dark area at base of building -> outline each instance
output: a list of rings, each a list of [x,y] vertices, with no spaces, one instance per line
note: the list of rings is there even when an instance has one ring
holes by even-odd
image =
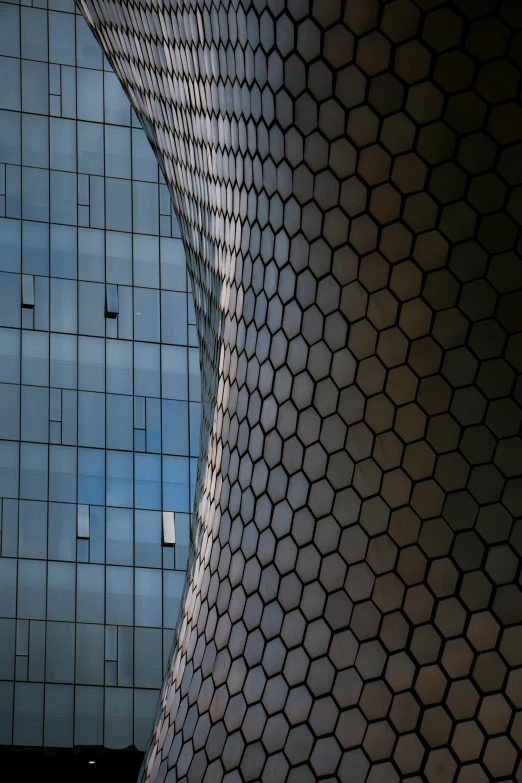
[[[0,748],[0,776],[2,780],[10,783],[15,780],[19,783],[31,783],[37,779],[49,781],[53,783],[112,783],[116,781],[123,783],[133,783],[137,778],[143,758],[143,753],[132,749],[120,750],[108,750],[101,748],[78,748],[74,749],[52,748],[30,748],[5,746]]]

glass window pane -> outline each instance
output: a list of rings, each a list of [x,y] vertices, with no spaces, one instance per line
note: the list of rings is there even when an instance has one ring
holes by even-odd
[[[88,334],[98,336],[105,336],[105,288],[103,284],[99,283],[80,282],[78,285],[79,293],[79,329],[82,334]]]
[[[135,686],[140,687],[157,688],[161,687],[162,679],[162,634],[161,629],[151,628],[142,628],[138,627],[134,629],[135,631]],[[160,576],[162,572],[158,572]]]
[[[160,353],[158,345],[136,342],[134,345],[134,394],[140,396],[160,396]]]
[[[20,221],[0,218],[0,270],[2,271],[19,273],[21,265],[20,261],[21,257],[21,225]]]
[[[43,500],[47,500],[48,470],[48,445],[31,443],[21,443],[20,456],[20,497],[28,499]]]
[[[22,211],[21,168],[18,166],[5,166],[5,216],[19,219],[22,215]]]
[[[18,472],[19,444],[14,442],[6,441],[0,441],[0,497],[9,498],[14,498],[18,497]]]
[[[107,566],[106,571],[106,623],[117,625],[133,625],[133,581],[134,569],[131,567],[115,566]]]
[[[106,396],[106,402],[107,414],[106,418],[107,426],[107,447],[111,449],[133,450],[133,398],[129,396],[115,395],[110,394]]]
[[[163,625],[167,628],[175,628],[181,604],[185,580],[185,573],[181,571],[163,571]]]
[[[76,682],[83,684],[102,685],[104,681],[104,625],[83,624],[79,623],[76,626]]]
[[[150,736],[150,727],[153,723],[158,700],[158,690],[151,690],[141,689],[134,691],[134,743],[137,749],[141,750],[145,750]]]
[[[76,174],[58,171],[51,171],[51,220],[54,222],[75,225],[77,222],[77,179]]]
[[[18,541],[19,501],[11,499],[4,498],[2,504],[2,555],[5,557],[18,557]]]
[[[189,463],[188,459],[181,457],[163,456],[163,507],[170,510],[184,512],[189,512]]]
[[[125,285],[132,285],[132,235],[127,233],[115,232],[106,233],[106,257],[107,261],[106,270],[106,279],[108,283],[115,283]]]
[[[106,176],[126,178],[131,178],[130,136],[130,129],[125,127],[105,125],[105,154]]]
[[[22,164],[29,166],[43,167],[46,168],[49,166],[48,118],[36,115],[26,114],[22,114]]]
[[[74,391],[63,390],[62,395],[62,412],[61,435],[61,440],[64,445],[77,445],[77,393]]]
[[[42,332],[31,332],[27,330],[22,330],[22,383],[26,384],[47,386],[49,382],[49,335]]]
[[[88,120],[96,122],[103,122],[103,74],[99,71],[81,68],[76,71],[77,79],[78,113],[79,120]]]
[[[49,300],[50,300],[49,289],[49,278],[45,277],[34,277],[35,306],[34,313],[34,329],[49,331],[50,325]]]
[[[188,395],[188,354],[187,349],[183,347],[162,345],[161,349],[162,365],[162,397],[167,398],[185,400]]]
[[[0,328],[0,382],[8,382],[19,383],[20,379],[20,331],[13,329]]]
[[[21,500],[19,506],[19,556],[26,558],[46,559],[47,555],[47,503]]]
[[[77,285],[75,281],[62,279],[51,278],[51,328],[53,331],[74,333],[77,331]]]
[[[16,595],[17,573],[17,560],[4,558],[0,558],[0,615],[4,617],[16,617]]]
[[[132,453],[112,451],[106,451],[107,477],[107,505],[118,507],[133,507],[133,457]]]
[[[38,620],[33,620],[30,624],[29,670],[29,680],[36,681],[40,681],[44,680],[45,674],[45,631],[46,623]]]
[[[51,334],[51,385],[57,387],[75,389],[77,385],[77,340],[76,336],[57,334]]]
[[[153,454],[147,454],[135,453],[135,504],[136,508],[150,509],[161,509],[161,456]]]
[[[18,560],[18,601],[17,610],[19,618],[36,619],[45,620],[46,602],[46,579],[47,565],[46,561],[36,560]]]
[[[198,460],[195,458],[190,458],[190,488],[189,507],[192,508],[194,507],[195,497],[196,484],[198,471]]]
[[[142,180],[158,183],[158,164],[149,142],[142,128],[132,130],[132,150],[133,178],[137,180]]]
[[[10,440],[19,440],[20,436],[20,386],[12,384],[0,384],[0,438]]]
[[[200,443],[201,411],[201,403],[190,403],[189,409],[190,411],[190,456],[198,456]]]
[[[13,744],[27,746],[41,746],[43,738],[43,717],[44,695],[44,684],[31,682],[16,682],[15,687],[15,703]]]
[[[86,21],[81,15],[76,15],[76,35],[77,57],[77,65],[86,68],[102,69],[103,65],[103,54],[101,49],[88,26]]]
[[[162,429],[163,435],[162,446],[162,450],[164,454],[188,455],[188,403],[182,401],[172,400],[163,400],[162,405]]]
[[[78,232],[79,252],[79,279],[83,280],[103,282],[105,280],[104,237],[104,232],[96,229],[83,228],[79,228]]]
[[[8,57],[0,57],[0,108],[15,110],[20,112],[20,61],[16,59]]]
[[[48,96],[49,92],[48,77],[48,64],[43,62],[37,62],[29,60],[22,60],[22,110],[27,112],[48,115]],[[17,108],[13,106],[9,107],[5,106],[5,108]]]
[[[14,679],[15,661],[15,635],[16,623],[14,619],[10,619],[0,618],[0,637],[2,640],[0,647],[0,678],[5,680]]]
[[[102,505],[105,503],[105,455],[103,451],[99,449],[91,449],[79,448],[78,453],[78,503]]]
[[[135,566],[146,566],[156,568],[160,568],[162,564],[162,523],[161,514],[156,511],[135,510]]]
[[[134,674],[133,670],[134,656],[134,639],[133,628],[122,625],[118,626],[118,652],[117,671],[118,685],[125,687],[132,687],[134,683]]]
[[[136,234],[133,238],[133,249],[134,285],[138,286],[155,288],[159,288],[159,244],[158,237],[141,235]]]
[[[189,399],[196,402],[201,401],[201,385],[200,362],[200,353],[198,348],[189,348],[188,352],[189,360]]]
[[[57,225],[51,225],[51,274],[54,276],[76,279],[77,275],[77,227]]]
[[[20,126],[21,114],[10,111],[6,111],[0,110],[0,160],[5,163],[20,164],[21,160],[21,137]],[[1,103],[2,87],[0,84],[0,105]],[[2,2],[0,9],[7,7]],[[1,66],[2,58],[0,58],[0,77],[1,75]]]
[[[77,570],[77,621],[91,623],[103,623],[104,619],[105,605],[105,569],[103,565],[98,565],[78,563]]]
[[[51,62],[67,65],[74,65],[74,15],[50,11],[49,14],[49,58]]]
[[[105,391],[105,340],[102,338],[86,337],[79,337],[79,367],[78,378],[79,388],[90,391]]]
[[[21,403],[22,407],[21,422],[21,432],[22,440],[45,443],[48,442],[49,395],[49,388],[31,386],[22,386]]]
[[[21,57],[33,60],[47,61],[48,56],[47,12],[36,8],[21,7]]]
[[[61,111],[62,117],[66,117],[75,119],[77,115],[76,108],[76,94],[77,88],[76,73],[76,69],[65,65],[61,67]]]
[[[98,506],[90,506],[90,541],[89,545],[90,553],[90,563],[105,563],[105,508]]]
[[[131,509],[119,508],[107,508],[106,513],[106,562],[115,565],[133,565],[133,550],[134,546],[133,537],[133,512]]]
[[[133,732],[132,718],[133,692],[131,689],[112,688],[105,688],[105,722],[104,745],[109,748],[125,748],[132,744]]]
[[[161,338],[163,343],[174,343],[184,345],[187,343],[187,294],[167,291],[161,291]]]
[[[84,745],[99,746],[103,745],[103,703],[104,687],[84,686],[77,685],[75,689],[75,705],[74,740],[76,745]]]
[[[33,222],[24,221],[22,224],[22,264],[24,273],[39,275],[49,275],[49,226],[44,224]]]
[[[76,558],[76,505],[71,504],[53,503],[49,503],[49,530],[48,555],[50,559],[69,561],[74,561]]]
[[[46,680],[50,682],[74,682],[74,635],[75,625],[71,622],[58,622],[48,621],[46,631]]]
[[[46,694],[45,703],[45,721],[44,744],[50,747],[69,747],[73,744],[74,690],[73,685],[46,684],[45,689]]]
[[[20,57],[20,19],[18,6],[2,3],[0,6],[0,54],[16,57]]]
[[[130,125],[130,107],[129,100],[124,91],[116,75],[111,72],[104,73],[105,89],[105,118],[106,122],[124,125]]]
[[[76,448],[68,446],[55,445],[51,445],[49,451],[49,499],[55,501],[69,502],[73,503],[76,502],[76,479],[77,475],[76,464]]]
[[[154,342],[159,342],[160,338],[160,321],[159,298],[159,291],[151,289],[139,288],[134,288],[134,335],[136,340],[140,340]]]
[[[77,122],[78,138],[78,173],[103,175],[104,171],[103,137],[103,125],[89,122]]]
[[[76,171],[76,121],[51,117],[50,122],[50,140],[51,162],[51,168],[73,172]]]
[[[146,398],[146,451],[159,453],[161,450],[161,411],[160,400],[155,398]]]
[[[154,234],[158,233],[159,227],[158,223],[159,219],[158,186],[152,184],[133,181],[133,222],[134,230],[141,233],[150,234]]]
[[[141,626],[162,627],[162,571],[159,569],[143,568],[137,568],[135,572],[135,624]]]
[[[129,286],[120,285],[118,290],[119,306],[118,325],[117,323],[118,333],[118,337],[121,339],[132,339],[133,335],[133,306],[132,299],[133,289]]]
[[[113,230],[130,232],[132,229],[131,204],[131,185],[130,181],[109,178],[105,178],[106,223],[106,227]]]
[[[107,391],[122,394],[128,394],[133,392],[132,385],[133,381],[132,372],[132,343],[115,340],[106,340],[106,347],[107,379]]]
[[[22,167],[22,216],[28,220],[49,221],[49,171],[36,168]]]
[[[75,621],[76,593],[76,565],[73,563],[49,561],[48,566],[47,603],[47,617],[50,620],[67,621]]]

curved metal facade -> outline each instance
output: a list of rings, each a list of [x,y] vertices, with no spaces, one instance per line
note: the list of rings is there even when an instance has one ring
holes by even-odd
[[[82,9],[131,97],[164,170],[180,221],[195,290],[204,382],[204,416],[192,556],[175,644],[142,777],[146,781],[308,783],[317,780],[365,783],[474,783],[519,779],[522,736],[522,594],[519,583],[522,542],[522,410],[522,265],[519,251],[522,216],[522,109],[519,101],[522,60],[522,6],[514,1],[374,0],[181,0],[166,4],[81,0]]]

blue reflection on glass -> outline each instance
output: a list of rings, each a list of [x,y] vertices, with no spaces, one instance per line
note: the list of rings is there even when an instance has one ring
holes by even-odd
[[[47,503],[21,500],[19,506],[19,557],[30,558],[45,559],[47,556]]]
[[[41,223],[24,221],[22,224],[22,264],[23,272],[28,274],[49,275],[49,226]]]
[[[44,169],[32,168],[24,166],[22,169],[22,217],[29,220],[45,221],[49,221],[49,171]]]
[[[136,508],[152,509],[161,509],[161,459],[160,455],[135,453],[135,504]]]
[[[76,505],[50,502],[49,505],[49,526],[48,555],[50,559],[73,561],[76,559]]]
[[[77,275],[77,230],[75,226],[53,225],[51,227],[51,272],[52,276],[76,279]]]
[[[133,503],[133,457],[132,453],[113,451],[106,451],[107,465],[107,505],[119,507],[132,507]]]
[[[185,512],[189,511],[189,459],[181,457],[163,456],[163,507],[170,510]]]
[[[106,514],[106,562],[115,565],[133,565],[133,550],[134,546],[133,537],[133,510],[124,508],[108,508]]]
[[[77,489],[76,448],[68,446],[55,445],[51,445],[49,449],[49,500],[68,502],[75,502]]]
[[[105,453],[99,449],[78,448],[78,503],[102,505],[105,503]]]
[[[48,448],[46,444],[24,443],[22,441],[20,452],[20,497],[30,499],[43,500],[47,500],[48,470]]]

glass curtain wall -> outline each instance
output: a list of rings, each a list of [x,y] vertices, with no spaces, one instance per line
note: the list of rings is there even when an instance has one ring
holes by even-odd
[[[200,394],[199,361],[193,308],[181,239],[164,180],[144,134],[117,79],[72,0],[35,0],[23,3],[0,2],[0,714],[0,745],[68,747],[79,745],[143,748],[147,739],[172,640],[185,574],[189,540],[189,523],[199,444]]]

